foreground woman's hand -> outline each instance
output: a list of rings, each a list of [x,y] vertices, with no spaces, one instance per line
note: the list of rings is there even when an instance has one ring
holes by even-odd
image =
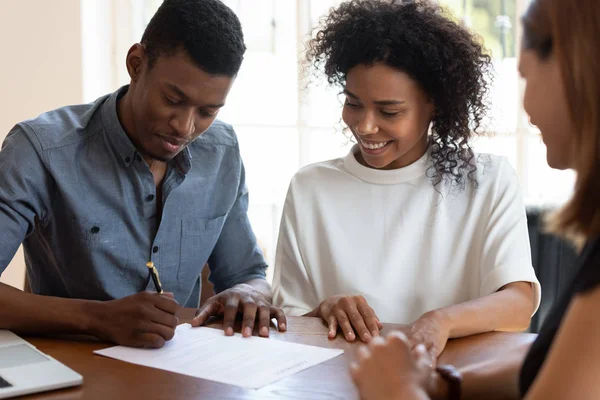
[[[357,386],[362,400],[375,399],[379,400],[406,399],[429,399],[427,389],[434,374],[430,354],[423,344],[414,345],[403,332],[394,331],[385,338],[381,337],[374,338],[369,345],[361,347],[358,351],[357,360],[351,364],[350,369],[352,378]]]

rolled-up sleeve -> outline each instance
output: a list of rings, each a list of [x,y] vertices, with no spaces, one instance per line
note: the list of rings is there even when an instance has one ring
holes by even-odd
[[[507,284],[519,281],[530,282],[534,291],[534,305],[533,314],[537,311],[541,298],[541,288],[532,265],[525,207],[518,181],[517,175],[504,158],[497,178],[492,206],[485,237],[480,268],[481,284],[480,295],[484,296],[492,294]]]
[[[245,169],[240,157],[239,163],[240,175],[237,197],[226,218],[222,231],[208,262],[210,270],[209,280],[213,283],[216,293],[221,292],[237,284],[246,282],[253,279],[265,279],[267,266],[262,252],[258,244],[247,214],[248,210],[249,195],[245,180]]]
[[[22,123],[13,128],[7,136],[0,151],[0,276],[12,259],[20,244],[34,231],[36,222],[41,221],[48,217],[48,208],[52,184],[52,179],[45,166],[41,147],[34,134],[26,124]]]

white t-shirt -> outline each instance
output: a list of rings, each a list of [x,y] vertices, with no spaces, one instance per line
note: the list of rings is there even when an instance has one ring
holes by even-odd
[[[525,210],[516,174],[504,157],[481,154],[477,156],[477,187],[468,182],[462,189],[441,182],[436,188],[426,173],[429,166],[429,152],[408,167],[392,170],[377,170],[360,165],[354,155],[355,148],[344,158],[314,164],[301,169],[291,181],[283,212],[276,255],[274,282],[274,303],[291,316],[302,315],[314,309],[325,299],[340,294],[363,295],[382,322],[411,323],[425,312],[491,294],[510,282],[528,281],[533,283],[537,308],[542,294],[532,266]]]

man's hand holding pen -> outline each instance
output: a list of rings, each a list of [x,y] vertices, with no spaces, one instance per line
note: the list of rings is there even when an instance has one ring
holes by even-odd
[[[151,292],[141,292],[124,298],[105,302],[92,303],[93,326],[91,330],[98,338],[126,346],[158,348],[162,347],[168,340],[172,339],[179,321],[176,315],[181,307],[176,301],[171,293],[160,294]]]
[[[104,302],[92,303],[90,311],[93,316],[94,325],[91,330],[98,338],[126,346],[158,348],[162,347],[168,340],[172,339],[179,321],[176,315],[181,307],[174,298],[172,293],[164,293],[157,270],[151,261],[147,265],[151,279],[155,286],[157,293],[141,292],[121,299]]]

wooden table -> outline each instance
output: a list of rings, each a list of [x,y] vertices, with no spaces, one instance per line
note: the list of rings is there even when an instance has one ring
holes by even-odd
[[[112,345],[94,340],[78,340],[28,337],[24,338],[47,354],[55,358],[84,376],[83,386],[23,397],[19,399],[67,400],[76,399],[94,399],[105,400],[128,399],[306,399],[356,399],[357,395],[347,371],[348,361],[358,347],[357,343],[348,343],[340,336],[334,340],[327,339],[327,329],[320,319],[312,318],[288,317],[288,332],[280,333],[273,329],[270,334],[272,339],[347,350],[343,355],[257,390],[250,390],[114,360],[93,354],[94,350],[105,348]],[[536,335],[509,333],[489,333],[450,341],[439,362],[463,366],[512,350],[525,351]],[[181,317],[182,323],[189,319],[195,310],[186,309]],[[400,326],[386,323],[384,333]],[[220,322],[216,321],[211,326],[219,328]]]

